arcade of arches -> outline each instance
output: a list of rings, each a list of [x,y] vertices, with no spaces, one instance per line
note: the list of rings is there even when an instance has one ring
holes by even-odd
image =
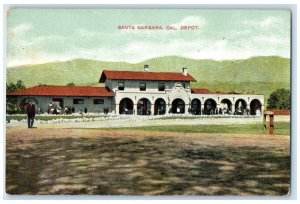
[[[221,100],[220,104],[217,105],[217,103],[214,99],[210,98],[206,100],[202,106],[200,99],[195,98],[190,102],[188,113],[195,115],[232,115],[230,114],[239,115],[261,115],[262,108],[262,104],[258,99],[254,99],[250,102],[248,107],[247,102],[243,99],[236,100],[234,104],[230,100],[225,98]],[[135,104],[133,102],[130,98],[123,98],[119,104],[119,114],[126,114],[149,115],[163,115],[167,113],[180,114],[184,114],[186,111],[186,105],[183,99],[177,98],[173,100],[169,106],[168,110],[168,106],[166,102],[163,98],[157,98],[152,105],[150,99],[144,98],[139,99],[136,105],[136,114],[134,108]],[[153,114],[151,111],[151,106],[154,105]]]

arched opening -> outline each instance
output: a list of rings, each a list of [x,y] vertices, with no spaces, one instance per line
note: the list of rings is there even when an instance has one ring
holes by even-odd
[[[35,98],[31,97],[27,98],[25,98],[20,102],[19,106],[22,112],[26,112],[25,110],[30,101],[34,103],[33,104],[37,107],[35,108],[38,108],[38,102]]]
[[[221,108],[221,114],[230,114],[228,115],[232,114],[232,102],[228,99],[222,99],[221,101],[221,105],[220,110]]]
[[[156,100],[154,104],[154,114],[157,115],[162,115],[166,113],[166,103],[164,99],[160,98],[156,99]]]
[[[261,108],[262,104],[261,103],[258,99],[255,99],[251,101],[250,106],[250,114],[253,115],[261,115]]]
[[[208,115],[213,115],[215,114],[217,105],[215,100],[211,99],[207,99],[204,104],[203,114]]]
[[[191,102],[191,114],[196,115],[200,115],[201,113],[201,103],[199,99],[193,99]]]
[[[143,98],[139,100],[137,104],[137,114],[140,115],[150,115],[151,113],[151,104],[150,100],[146,98]]]
[[[235,104],[235,115],[247,115],[249,111],[248,109],[247,111],[247,105],[246,101],[242,99],[238,99]]]
[[[172,109],[171,107],[172,113],[181,114],[185,113],[185,104],[183,100],[178,98],[174,100],[173,99],[172,105]]]
[[[125,98],[121,100],[119,106],[119,114],[133,114],[133,102],[132,100],[128,98]]]

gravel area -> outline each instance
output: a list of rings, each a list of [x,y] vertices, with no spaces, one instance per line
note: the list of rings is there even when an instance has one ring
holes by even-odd
[[[213,124],[211,125],[238,124],[258,124],[263,122],[262,117],[253,117],[231,116],[221,116],[217,117],[207,116],[189,116],[185,115],[179,116],[175,115],[161,116],[135,116],[123,115],[119,116],[115,115],[108,115],[110,116],[103,117],[89,118],[81,117],[70,119],[55,119],[46,121],[44,120],[35,120],[34,127],[45,128],[102,128],[125,127],[154,126],[175,125],[206,125]],[[20,126],[26,127],[27,123],[27,119],[24,119],[20,121],[15,120],[11,120],[6,123],[7,127],[13,127]],[[284,116],[276,116],[274,121],[288,122],[291,118]]]

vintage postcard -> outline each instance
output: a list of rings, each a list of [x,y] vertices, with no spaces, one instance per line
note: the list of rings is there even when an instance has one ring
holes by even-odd
[[[10,7],[6,15],[6,193],[10,195],[182,195],[284,196],[290,193],[290,126],[291,14],[289,10],[189,9],[134,9],[16,8]]]

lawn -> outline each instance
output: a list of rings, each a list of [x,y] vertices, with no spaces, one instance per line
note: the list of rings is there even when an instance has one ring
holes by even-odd
[[[244,134],[268,134],[268,126],[266,130],[264,129],[262,124],[237,124],[235,125],[199,125],[197,126],[193,125],[163,126],[154,126],[136,127],[116,128],[114,129],[122,130],[147,131],[155,131],[170,132],[193,133],[221,133]],[[278,135],[290,135],[290,122],[276,122],[275,125],[275,134]]]
[[[6,173],[6,191],[10,194],[68,194],[109,195],[284,195],[288,194],[290,181],[290,137],[286,136],[252,135],[220,134],[142,131],[126,130],[48,129],[44,128],[36,129],[20,128],[7,128]]]

